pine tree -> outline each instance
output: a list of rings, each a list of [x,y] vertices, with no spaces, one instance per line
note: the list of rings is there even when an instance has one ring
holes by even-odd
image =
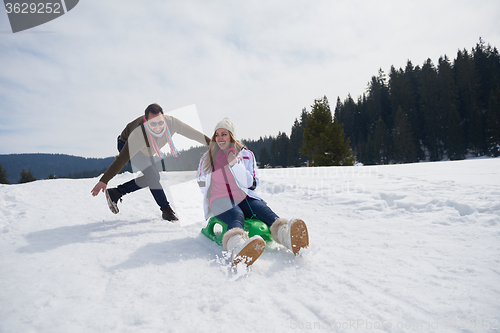
[[[340,123],[334,118],[332,126],[332,139],[331,146],[329,154],[332,161],[332,165],[339,166],[350,166],[354,165],[355,161],[355,155],[352,151],[350,145],[350,138],[345,139],[345,134],[343,128],[343,124]]]
[[[305,108],[302,110],[300,122],[298,119],[295,119],[294,125],[292,126],[291,133],[289,140],[288,157],[287,166],[300,166],[306,161],[306,157],[300,151],[303,144],[303,139],[304,125],[306,121],[307,117],[307,112]]]
[[[344,102],[343,106],[347,113],[351,114],[352,124],[348,126],[348,123],[344,122],[337,118],[338,121],[343,124],[345,133],[347,137],[349,137],[352,145],[355,146],[362,140],[366,140],[366,133],[369,126],[368,122],[368,118],[365,112],[361,113],[363,108],[360,101],[357,105],[349,93],[347,98]]]
[[[487,129],[488,141],[488,154],[492,156],[500,156],[500,88],[490,95],[489,108],[488,119],[487,123],[488,125]]]
[[[470,152],[476,155],[481,155],[481,147],[484,139],[482,127],[483,125],[483,117],[477,102],[477,95],[478,89],[477,78],[475,69],[473,59],[466,50],[458,52],[457,57],[454,62],[454,68],[459,100],[459,113],[463,123],[465,140]]]
[[[496,117],[490,113],[495,113],[494,105],[496,97],[494,96],[500,88],[500,56],[497,49],[493,48],[489,45],[486,46],[484,41],[480,37],[479,42],[473,50],[472,54],[477,80],[477,84],[478,90],[476,96],[477,100],[477,104],[481,112],[479,120],[481,129],[481,133],[476,133],[479,146],[479,154],[483,154],[495,149],[495,145],[492,146],[491,135],[491,126],[488,122]]]
[[[259,159],[259,163],[261,167],[266,167],[264,166],[270,165],[270,158],[269,154],[265,145],[262,145],[261,147]]]
[[[463,130],[458,110],[458,93],[453,76],[453,70],[448,58],[446,56],[439,59],[437,83],[438,83],[438,100],[437,105],[442,124],[441,127],[441,134],[440,139],[443,143],[444,148],[448,157],[452,160],[462,159],[464,157],[466,150],[465,144],[463,138]]]
[[[322,99],[316,99],[311,111],[308,115],[306,125],[304,129],[304,144],[301,150],[303,154],[312,158],[312,162],[314,166],[343,165],[354,165],[354,156],[349,145],[349,139],[345,140],[345,134],[342,127],[332,116],[328,101],[326,96]]]
[[[287,167],[287,156],[289,144],[289,140],[288,136],[284,133],[279,132],[278,136],[273,140],[271,147],[271,165],[274,167],[278,166],[281,167]]]
[[[377,153],[377,148],[373,140],[373,136],[369,136],[364,144],[360,145],[357,156],[362,163],[368,165],[375,165],[380,164],[380,157],[378,151]]]
[[[371,164],[387,164],[389,160],[389,147],[390,147],[388,131],[387,127],[381,115],[376,123],[375,130],[371,142],[371,148],[373,151],[371,154],[373,160]]]
[[[10,183],[7,178],[7,172],[0,163],[0,184],[10,184]]]
[[[477,85],[478,89],[476,97],[477,97],[477,103],[480,109],[485,110],[488,108],[489,98],[491,92],[498,84],[495,80],[495,62],[492,56],[492,51],[490,46],[486,46],[481,37],[472,52],[472,56],[477,79]]]
[[[407,115],[402,110],[401,106],[399,106],[396,113],[395,120],[394,119],[395,125],[393,131],[393,137],[394,153],[393,158],[395,162],[409,163],[417,161],[417,155],[416,148],[414,144],[413,136]]]
[[[423,154],[420,148],[419,141],[421,137],[420,133],[422,132],[421,118],[419,114],[419,109],[417,101],[418,97],[417,91],[418,81],[419,67],[414,68],[410,60],[408,61],[404,71],[401,69],[397,70],[391,68],[390,80],[389,82],[391,106],[394,113],[393,117],[394,121],[394,127],[398,126],[396,122],[397,113],[400,107],[402,112],[406,117],[407,122],[412,134],[412,145],[415,149],[416,156],[415,159],[424,158]],[[400,152],[392,151],[392,158],[396,163],[404,161],[398,161],[396,156]],[[397,146],[396,138],[393,138],[393,149],[397,149],[396,144]]]
[[[438,107],[437,72],[432,62],[429,58],[422,68],[419,85],[419,90],[421,98],[420,105],[424,122],[424,133],[423,142],[429,152],[431,161],[441,160],[444,153],[442,135],[442,115]]]
[[[30,168],[27,172],[23,168],[20,174],[20,178],[18,182],[19,184],[24,183],[32,182],[37,180],[33,175]]]
[[[324,103],[324,99],[316,99],[312,106],[312,110],[308,114],[306,125],[304,129],[303,145],[300,151],[305,155],[311,157],[313,165],[317,166],[322,164],[328,149],[330,138],[332,119],[331,111],[328,103]]]
[[[368,85],[366,103],[367,101],[367,113],[369,117],[369,122],[371,125],[375,124],[378,119],[382,116],[381,95],[381,84],[374,75]]]

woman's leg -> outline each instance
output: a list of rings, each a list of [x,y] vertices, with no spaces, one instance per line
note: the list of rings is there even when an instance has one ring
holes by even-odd
[[[239,206],[243,212],[246,218],[250,218],[254,215],[260,220],[270,227],[279,216],[272,211],[267,205],[264,201],[248,197],[240,203]]]
[[[235,228],[239,228],[244,229],[244,223],[245,217],[243,212],[240,207],[234,205],[229,198],[221,198],[216,200],[211,204],[211,209],[215,217],[219,219],[228,225],[228,230]]]

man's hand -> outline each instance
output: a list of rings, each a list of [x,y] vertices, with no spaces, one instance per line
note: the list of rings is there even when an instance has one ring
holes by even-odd
[[[98,195],[100,191],[104,192],[107,186],[108,185],[101,181],[99,181],[92,190],[91,192],[94,197]]]

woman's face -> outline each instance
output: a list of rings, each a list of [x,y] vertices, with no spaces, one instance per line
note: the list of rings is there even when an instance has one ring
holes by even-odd
[[[162,132],[165,126],[165,121],[163,115],[161,113],[156,115],[154,114],[150,114],[147,122],[149,129],[151,129],[154,133],[159,134]]]
[[[231,141],[231,137],[229,132],[228,130],[223,128],[220,128],[216,130],[215,135],[215,139],[220,149],[225,152],[230,146]]]

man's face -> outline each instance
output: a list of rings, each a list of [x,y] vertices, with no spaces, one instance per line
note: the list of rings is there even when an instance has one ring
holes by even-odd
[[[149,118],[147,122],[148,127],[155,133],[158,134],[162,132],[165,126],[165,120],[163,114],[159,113],[161,114],[154,115],[156,114],[149,114]]]

